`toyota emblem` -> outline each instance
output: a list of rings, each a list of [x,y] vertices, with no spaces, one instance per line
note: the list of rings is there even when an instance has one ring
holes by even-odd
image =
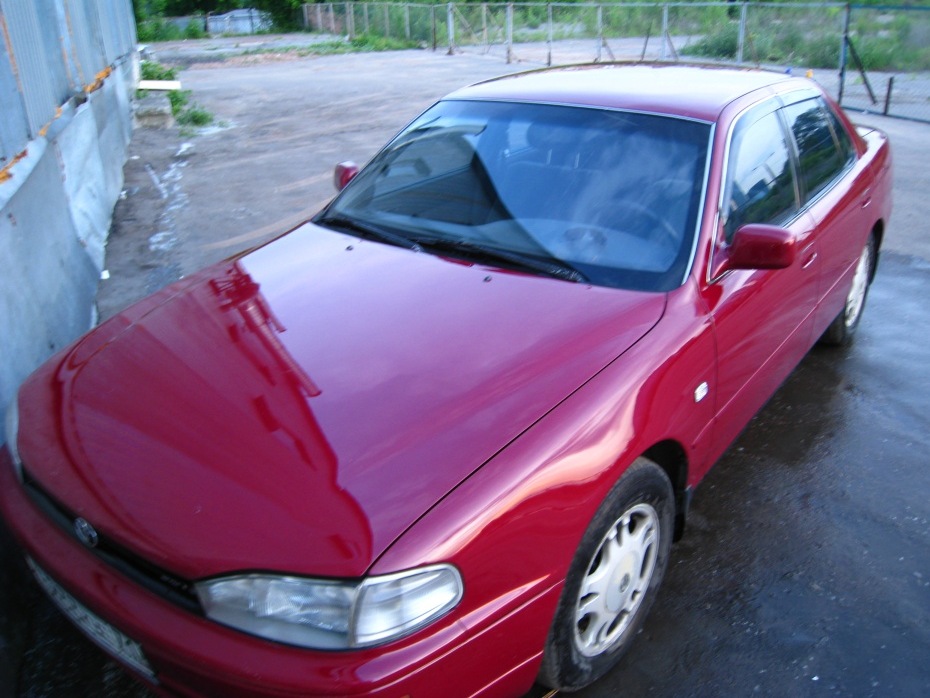
[[[82,517],[77,517],[73,523],[73,528],[78,539],[86,546],[90,548],[94,548],[98,545],[99,539],[98,533],[90,523]]]

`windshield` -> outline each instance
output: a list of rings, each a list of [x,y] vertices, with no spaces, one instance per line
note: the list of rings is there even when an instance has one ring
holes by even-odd
[[[384,149],[318,218],[317,223],[356,230],[381,230],[389,243],[403,236],[414,248],[513,267],[518,259],[533,260],[536,271],[560,268],[560,278],[628,289],[666,291],[681,284],[690,259],[703,187],[710,125],[684,119],[581,107],[452,100],[438,103],[410,125]]]

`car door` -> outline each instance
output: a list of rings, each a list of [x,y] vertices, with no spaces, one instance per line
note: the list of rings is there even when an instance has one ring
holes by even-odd
[[[813,222],[807,213],[802,211],[791,142],[778,111],[781,102],[773,98],[739,116],[731,132],[725,164],[717,234],[703,297],[713,321],[718,355],[716,398],[717,417],[713,439],[715,452],[722,452],[794,368],[812,344],[812,318],[818,294],[818,259]],[[727,269],[723,261],[739,227],[749,223],[764,223],[782,226],[792,233],[796,241],[797,258],[790,267],[782,269]]]
[[[820,259],[820,286],[814,331],[819,335],[840,311],[844,305],[853,271],[862,250],[871,223],[866,219],[870,202],[867,173],[863,167],[856,168],[857,155],[851,139],[822,97],[801,94],[795,101],[789,101],[782,111],[796,147],[802,206],[808,210],[814,224]]]

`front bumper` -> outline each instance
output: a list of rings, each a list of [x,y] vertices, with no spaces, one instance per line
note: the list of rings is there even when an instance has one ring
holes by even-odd
[[[134,671],[143,682],[162,695],[197,696],[423,696],[448,695],[519,696],[532,686],[542,653],[522,650],[514,639],[534,634],[538,606],[552,607],[560,588],[549,588],[481,628],[471,628],[456,620],[456,612],[426,630],[392,645],[355,652],[319,652],[272,643],[226,628],[184,609],[133,583],[81,546],[35,506],[15,477],[6,448],[0,448],[0,512],[28,556],[69,594],[89,610],[139,644],[154,671],[154,681]]]

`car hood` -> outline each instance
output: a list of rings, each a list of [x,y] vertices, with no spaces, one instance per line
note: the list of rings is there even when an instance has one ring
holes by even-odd
[[[113,319],[77,345],[59,366],[55,378],[63,458],[27,459],[31,475],[66,507],[130,550],[187,578],[258,569],[338,577],[360,576],[399,535],[440,499],[654,326],[664,310],[665,295],[600,288],[479,266],[361,240],[307,224],[264,247],[199,274],[161,302]]]

